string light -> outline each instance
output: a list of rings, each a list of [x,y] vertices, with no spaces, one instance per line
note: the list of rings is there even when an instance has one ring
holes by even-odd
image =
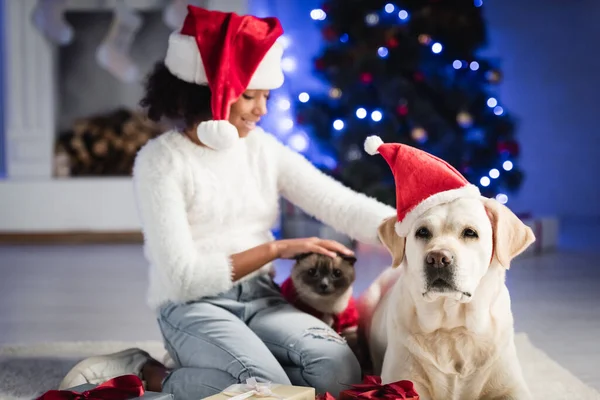
[[[442,51],[443,47],[439,42],[437,42],[433,44],[431,48],[433,53],[438,54]]]
[[[308,93],[304,92],[301,92],[298,97],[299,101],[303,103],[307,103],[309,101],[310,97]]]
[[[288,144],[289,146],[298,151],[301,152],[305,151],[308,148],[309,144],[309,140],[305,133],[296,133],[293,135],[289,137]]]
[[[488,99],[487,102],[488,107],[493,108],[497,106],[498,104],[497,100],[494,98],[492,97]]]
[[[508,196],[505,194],[504,194],[501,193],[496,196],[496,200],[502,204],[506,204],[508,201]]]
[[[290,38],[289,37],[284,35],[279,38],[278,38],[277,42],[281,44],[284,50],[288,48],[290,46],[291,42]]]
[[[480,184],[485,187],[489,186],[491,182],[490,178],[486,176],[485,176],[480,179]]]
[[[357,118],[362,119],[364,119],[367,115],[367,111],[363,108],[361,107],[356,110],[356,114]]]
[[[494,109],[494,114],[498,116],[502,115],[504,111],[504,109],[500,106],[496,106]]]
[[[362,152],[356,148],[352,148],[347,154],[346,158],[350,161],[353,161],[358,160],[362,158]]]
[[[288,118],[285,118],[281,120],[280,124],[280,128],[284,131],[288,131],[292,129],[294,125],[294,123],[292,119]]]
[[[314,20],[325,20],[326,18],[326,13],[321,9],[313,9],[310,14],[311,18]]]
[[[379,47],[378,50],[378,55],[382,58],[384,58],[388,56],[389,52],[387,48],[385,47]]]
[[[474,0],[474,6],[477,7],[481,7],[483,4],[483,0]]]
[[[395,6],[393,4],[389,3],[387,4],[386,4],[384,8],[387,13],[390,14],[394,12],[395,8]]]
[[[277,104],[280,110],[285,111],[289,110],[291,106],[291,102],[287,99],[280,99]]]
[[[494,168],[490,170],[489,175],[492,179],[497,179],[500,175],[500,174],[499,170]]]
[[[381,121],[382,117],[382,113],[380,111],[376,110],[371,113],[371,119],[376,122],[377,122]]]
[[[329,169],[333,170],[337,168],[337,162],[333,157],[326,156],[323,160],[324,165],[326,165]]]
[[[470,63],[470,69],[473,71],[477,71],[479,68],[479,63],[475,61],[474,61]]]
[[[344,122],[342,120],[338,119],[334,121],[333,124],[334,129],[339,131],[343,129],[344,127]]]
[[[331,170],[337,168],[337,163],[335,159],[333,157],[329,156],[324,156],[322,159],[322,161],[323,165],[324,165]]]
[[[405,10],[400,10],[398,14],[398,16],[400,20],[405,21],[409,16],[408,12]]]
[[[345,34],[345,33],[341,35],[339,40],[343,43],[347,43],[349,39],[349,38],[348,34]]]
[[[289,73],[289,72],[293,72],[296,68],[296,61],[291,57],[286,57],[281,60],[281,66],[282,70]]]
[[[371,13],[366,16],[365,20],[367,24],[372,26],[377,24],[379,21],[379,17],[378,15],[374,13]]]
[[[454,69],[458,69],[457,70],[462,68],[462,61],[458,60],[455,60],[452,65],[453,65]]]
[[[513,166],[513,163],[509,160],[508,160],[503,163],[503,168],[505,171],[509,171],[512,170]]]

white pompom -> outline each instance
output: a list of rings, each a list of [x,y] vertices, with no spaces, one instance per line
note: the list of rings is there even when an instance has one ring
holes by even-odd
[[[364,148],[366,152],[370,155],[374,155],[378,153],[378,149],[383,143],[383,142],[379,136],[370,136],[366,138],[364,145]]]
[[[239,134],[237,128],[228,121],[224,120],[208,120],[200,123],[197,128],[197,135],[200,141],[205,145],[214,150],[224,150],[232,147],[239,139]]]

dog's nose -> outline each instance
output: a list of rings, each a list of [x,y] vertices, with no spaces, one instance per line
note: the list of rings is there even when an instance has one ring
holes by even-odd
[[[447,267],[453,262],[453,257],[452,253],[446,250],[439,250],[433,251],[428,253],[426,257],[426,263],[431,266],[438,268],[442,268]]]

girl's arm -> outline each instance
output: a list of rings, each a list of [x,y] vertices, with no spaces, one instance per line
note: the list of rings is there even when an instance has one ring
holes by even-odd
[[[135,193],[144,235],[146,255],[153,266],[160,271],[163,279],[168,282],[173,293],[177,293],[182,302],[222,293],[232,287],[233,282],[253,272],[278,258],[288,258],[310,251],[333,255],[337,252],[347,252],[346,248],[335,242],[313,238],[291,239],[265,243],[236,254],[231,255],[216,251],[210,252],[199,252],[193,242],[187,217],[183,183],[184,169],[166,146],[158,142],[149,142],[137,155],[133,172]]]
[[[339,231],[357,240],[371,244],[380,244],[377,232],[379,225],[387,218],[396,214],[395,209],[363,194],[353,191],[317,169],[314,165],[301,155],[285,146],[275,138],[265,133],[265,141],[270,148],[269,154],[276,159],[278,171],[278,185],[282,196],[301,208],[306,212]]]

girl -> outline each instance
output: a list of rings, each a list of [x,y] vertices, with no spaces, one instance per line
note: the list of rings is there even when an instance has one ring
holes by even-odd
[[[270,231],[278,215],[278,200],[281,195],[322,221],[356,239],[369,243],[378,243],[377,228],[383,220],[395,214],[395,210],[361,194],[354,192],[322,173],[303,157],[256,126],[266,113],[269,91],[283,85],[283,75],[280,65],[282,47],[275,41],[283,32],[278,20],[211,11],[189,6],[183,29],[171,35],[165,61],[157,65],[147,80],[145,96],[141,102],[152,120],[168,118],[180,126],[147,143],[137,155],[133,175],[145,242],[144,250],[150,265],[148,300],[156,315],[166,348],[175,365],[171,372],[143,351],[135,349],[85,360],[73,368],[60,386],[64,388],[87,382],[99,383],[116,376],[134,373],[145,379],[148,390],[173,393],[176,399],[201,399],[252,377],[281,384],[315,387],[318,393],[328,391],[335,396],[349,384],[361,382],[361,371],[356,358],[340,336],[318,319],[296,309],[284,300],[270,273],[273,260],[315,251],[333,257],[337,252],[351,255],[352,251],[337,242],[312,238],[275,241]]]

